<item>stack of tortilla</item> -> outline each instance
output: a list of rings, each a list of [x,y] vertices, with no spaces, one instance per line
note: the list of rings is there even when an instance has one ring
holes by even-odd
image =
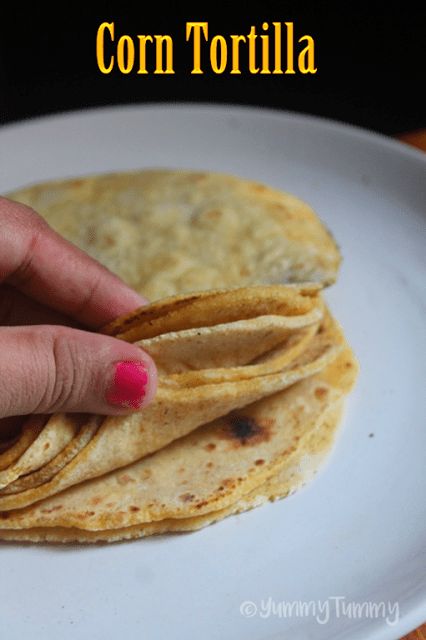
[[[159,371],[159,389],[151,406],[125,417],[77,415],[30,416],[16,437],[0,443],[0,539],[64,542],[116,541],[167,532],[194,530],[233,514],[290,494],[311,479],[332,447],[344,401],[356,378],[357,366],[353,353],[322,298],[322,288],[336,279],[340,256],[333,239],[310,208],[296,198],[264,186],[228,176],[184,171],[146,171],[37,185],[9,195],[37,209],[55,229],[106,265],[154,302],[104,327],[103,332],[136,344],[152,355]]]

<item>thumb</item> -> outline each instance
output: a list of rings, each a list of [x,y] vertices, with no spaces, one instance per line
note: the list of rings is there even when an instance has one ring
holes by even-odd
[[[157,382],[156,370],[152,359],[137,346],[109,337],[66,327],[46,325],[0,328],[0,417],[33,413],[50,413],[59,411],[96,413],[115,415],[125,414],[145,406],[154,398]]]

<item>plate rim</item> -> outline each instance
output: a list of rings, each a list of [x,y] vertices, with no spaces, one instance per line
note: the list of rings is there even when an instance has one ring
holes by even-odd
[[[389,135],[364,127],[343,121],[330,118],[325,116],[299,112],[285,109],[242,104],[181,101],[175,103],[171,102],[148,101],[141,103],[119,103],[112,105],[91,106],[86,108],[63,110],[45,114],[39,114],[20,120],[0,124],[0,136],[5,132],[47,124],[51,121],[65,119],[69,117],[91,117],[102,113],[124,111],[182,111],[215,111],[225,115],[229,111],[266,116],[312,124],[317,126],[321,125],[329,130],[338,131],[345,135],[351,134],[367,142],[375,142],[408,158],[419,161],[426,166],[426,153],[412,146]]]

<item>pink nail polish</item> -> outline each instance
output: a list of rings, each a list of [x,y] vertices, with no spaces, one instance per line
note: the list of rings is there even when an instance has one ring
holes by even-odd
[[[111,404],[134,409],[139,409],[146,394],[146,388],[148,381],[148,374],[144,364],[140,362],[123,361],[116,364],[112,384],[106,396],[107,401]]]

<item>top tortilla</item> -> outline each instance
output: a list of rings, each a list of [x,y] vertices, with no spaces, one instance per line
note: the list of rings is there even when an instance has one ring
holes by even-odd
[[[136,172],[110,174],[37,184],[7,195],[32,207],[43,216],[53,228],[113,271],[132,287],[150,299],[156,299],[184,292],[267,283],[317,282],[329,284],[335,281],[341,257],[333,238],[309,206],[294,196],[255,182],[221,174],[190,171],[162,170],[148,170]]]

